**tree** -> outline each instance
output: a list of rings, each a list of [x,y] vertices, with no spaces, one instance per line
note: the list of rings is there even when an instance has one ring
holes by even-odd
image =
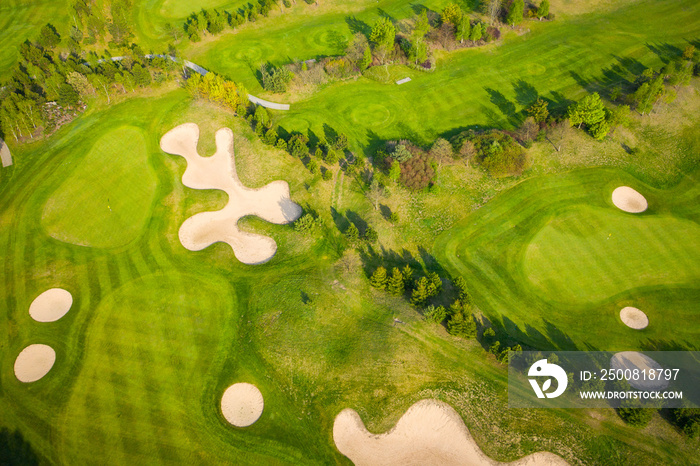
[[[383,266],[379,266],[374,272],[370,279],[370,284],[374,287],[381,290],[385,289],[387,285],[387,271]]]
[[[395,28],[391,20],[385,17],[381,17],[375,24],[371,31],[369,39],[374,43],[376,48],[384,54],[393,48],[396,33]]]
[[[372,62],[372,54],[369,45],[364,49],[363,56],[358,65],[359,69],[362,71],[366,70],[371,64]]]
[[[642,84],[632,96],[632,100],[636,103],[637,109],[641,114],[650,113],[656,103],[663,95],[665,91],[663,76],[660,75]]]
[[[696,49],[697,48],[693,45],[688,45],[684,50],[682,55],[682,59],[688,61],[692,61],[694,57]]]
[[[471,30],[471,26],[469,17],[467,15],[463,15],[458,24],[456,28],[455,36],[456,40],[459,40],[462,44],[465,39],[469,39],[470,34]]]
[[[428,54],[428,48],[426,43],[423,38],[416,38],[411,45],[408,55],[408,59],[415,64],[419,64],[423,63],[427,60]]]
[[[308,137],[302,134],[296,134],[289,140],[288,147],[290,154],[296,157],[301,158],[305,156],[309,153],[309,149],[307,145],[308,141]]]
[[[563,144],[570,136],[572,131],[571,128],[574,125],[571,125],[568,119],[557,123],[554,123],[547,133],[547,137],[549,141],[553,146],[557,152],[560,152]]]
[[[430,156],[437,161],[440,165],[451,160],[452,160],[453,151],[452,146],[446,139],[442,138],[438,138],[433,144],[430,150]]]
[[[412,37],[415,41],[416,38],[422,38],[430,31],[431,27],[428,18],[427,13],[427,9],[423,9],[420,15],[416,18],[412,33]]]
[[[524,0],[514,0],[511,5],[507,15],[507,22],[513,26],[519,23],[523,20],[524,10]]]
[[[501,0],[487,0],[487,16],[488,14],[490,24],[494,24],[498,17],[501,11]]]
[[[451,3],[444,8],[440,16],[441,21],[442,25],[448,23],[456,27],[460,22],[464,14],[461,9],[459,5],[455,3]]]
[[[378,235],[377,231],[373,228],[371,227],[367,227],[362,238],[366,241],[370,243],[375,243],[378,239]]]
[[[409,160],[414,156],[408,149],[405,144],[400,144],[396,146],[395,151],[390,154],[392,158],[399,162],[404,162]]]
[[[548,102],[541,98],[538,98],[531,106],[527,108],[526,112],[533,117],[536,122],[540,124],[544,123],[547,119],[549,115],[548,106]]]
[[[532,141],[536,136],[538,132],[539,128],[532,116],[525,118],[522,124],[518,131],[519,138],[525,147],[530,147]]]
[[[268,127],[270,123],[270,117],[269,113],[266,108],[260,105],[257,105],[255,111],[254,115],[254,119],[256,123],[264,127]]]
[[[81,98],[94,93],[94,87],[90,83],[88,79],[83,75],[77,72],[70,72],[66,77],[66,81],[80,94]]]
[[[621,418],[627,423],[635,427],[644,427],[649,424],[655,411],[654,409],[641,408],[639,403],[629,400],[623,400],[620,405],[617,411]]]
[[[367,195],[372,203],[375,209],[377,211],[379,202],[384,194],[384,188],[381,186],[376,177],[373,177],[368,190]]]
[[[410,265],[406,264],[402,269],[401,271],[404,279],[404,283],[406,286],[410,286],[412,282],[413,271]]]
[[[388,281],[387,285],[387,289],[392,295],[399,296],[403,294],[405,290],[404,278],[398,267],[393,267],[392,274]]]
[[[430,272],[427,277],[433,287],[430,287],[431,293],[430,292],[431,297],[436,296],[442,289],[442,281],[438,273],[434,272]]]
[[[77,91],[70,85],[68,83],[64,83],[59,87],[58,98],[58,104],[64,107],[74,107],[78,104],[79,100],[79,95]]]
[[[537,15],[540,20],[544,17],[548,16],[550,7],[549,0],[542,0],[541,4],[540,5],[537,10]]]
[[[45,48],[53,48],[57,46],[61,41],[61,37],[57,32],[54,26],[48,23],[40,30],[38,41],[37,39],[38,44]]]
[[[458,292],[458,298],[461,303],[466,304],[471,303],[471,297],[468,290],[468,286],[466,281],[461,275],[454,280],[453,284],[455,288]]]
[[[472,315],[460,301],[455,301],[450,307],[449,312],[450,316],[447,324],[448,332],[453,335],[468,338],[475,338],[477,331],[476,323]]]
[[[426,277],[422,277],[418,280],[417,280],[415,289],[413,289],[411,296],[411,303],[414,305],[420,305],[424,303],[430,297],[429,288],[432,284]]]
[[[476,23],[472,28],[469,35],[469,39],[473,42],[475,42],[481,39],[482,37],[482,24],[480,23]]]
[[[439,324],[447,317],[447,313],[446,309],[442,306],[436,306],[431,305],[426,308],[424,315],[426,320]]]
[[[278,136],[276,128],[270,128],[265,134],[264,142],[269,145],[272,146],[277,142]],[[312,173],[314,173],[313,169],[312,171],[311,169]]]
[[[148,86],[151,83],[152,79],[151,75],[147,68],[143,67],[139,64],[135,64],[132,69],[132,70],[136,84],[142,87]]]
[[[599,123],[605,119],[605,108],[598,93],[594,93],[588,95],[578,102],[571,105],[568,110],[568,117],[572,126],[576,125],[580,128],[583,123],[589,128]]]
[[[359,231],[355,224],[351,221],[350,224],[348,228],[346,229],[345,234],[346,238],[351,241],[355,241],[359,239]]]

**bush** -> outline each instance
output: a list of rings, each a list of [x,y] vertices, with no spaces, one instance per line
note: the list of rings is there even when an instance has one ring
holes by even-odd
[[[333,177],[333,173],[329,170],[325,170],[322,175],[323,180],[327,181],[332,179]]]
[[[427,155],[422,151],[416,151],[417,153],[409,160],[401,164],[400,182],[409,189],[414,190],[420,190],[428,187],[433,180],[436,174]]]
[[[617,411],[619,415],[626,423],[635,427],[644,427],[649,424],[655,411],[654,409],[641,408],[638,402],[627,400],[623,400]]]
[[[493,175],[520,174],[524,167],[526,158],[522,148],[514,141],[512,137],[495,130],[490,132],[473,137],[472,141],[476,151],[475,162]]]
[[[312,214],[308,213],[298,219],[293,223],[295,231],[302,233],[309,232],[313,230],[320,225],[320,218],[315,218]]]

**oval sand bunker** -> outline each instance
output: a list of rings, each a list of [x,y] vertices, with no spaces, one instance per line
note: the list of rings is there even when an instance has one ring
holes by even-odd
[[[56,357],[55,351],[49,346],[41,344],[34,344],[25,348],[17,357],[14,367],[14,371],[16,376],[19,381],[26,383],[37,381],[46,375],[54,365]]]
[[[632,351],[616,353],[611,359],[610,367],[614,370],[629,370],[633,371],[637,368],[640,372],[644,371],[648,374],[652,370],[657,371],[663,369],[661,365],[648,356],[638,352]],[[636,380],[632,379],[628,380],[630,386],[638,390],[648,391],[652,391],[665,389],[669,385],[668,381],[662,378],[660,379],[655,377],[655,380],[649,380],[649,377],[644,377],[640,375],[640,378]]]
[[[647,327],[649,323],[648,318],[644,312],[636,308],[632,307],[624,307],[620,312],[620,317],[623,323],[629,327],[633,329],[643,329]]]
[[[612,194],[612,200],[614,205],[625,212],[634,213],[640,213],[645,211],[648,206],[646,199],[637,191],[627,186],[623,186],[615,189]]]
[[[251,425],[257,421],[261,415],[264,407],[264,402],[263,397],[258,388],[251,384],[247,383],[236,383],[227,388],[222,397],[221,404],[222,413],[227,421],[231,424],[238,427],[246,427]]]
[[[42,322],[53,322],[58,320],[66,314],[71,308],[73,301],[71,293],[64,289],[58,288],[52,288],[40,294],[31,304],[29,308],[29,314],[35,321]]]

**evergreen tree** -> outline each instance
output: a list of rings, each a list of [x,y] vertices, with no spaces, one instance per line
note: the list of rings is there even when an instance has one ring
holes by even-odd
[[[465,307],[459,301],[455,301],[450,308],[450,317],[447,324],[448,332],[453,335],[468,338],[474,338],[476,335],[476,323],[472,314],[465,310]]]
[[[469,37],[471,30],[470,20],[467,15],[463,15],[458,24],[455,33],[455,38],[461,42],[459,43],[463,43],[465,39],[469,39]]]
[[[362,71],[366,70],[371,64],[372,62],[372,55],[371,50],[369,46],[367,46],[364,51],[363,56],[358,65],[359,69]]]
[[[431,282],[432,286],[431,290],[433,290],[431,294],[431,297],[436,296],[442,289],[442,281],[438,274],[435,272],[430,272],[432,273],[429,273],[427,278]]]
[[[351,222],[350,223],[350,224],[348,228],[347,228],[345,232],[345,236],[351,241],[355,241],[359,239],[359,231],[355,224]],[[385,273],[386,275],[386,270]]]
[[[426,320],[439,324],[443,322],[447,316],[447,312],[443,306],[439,306],[435,307],[434,305],[431,305],[426,308],[424,315]]]
[[[411,299],[411,303],[415,305],[420,305],[424,303],[430,296],[429,291],[430,285],[435,286],[425,277],[421,277],[416,283],[416,287],[412,292]]]
[[[476,42],[482,38],[482,24],[480,23],[476,23],[471,29],[469,36],[469,38],[472,42]]]
[[[452,24],[453,26],[457,27],[464,15],[464,14],[459,5],[455,3],[451,3],[444,8],[440,16],[441,22],[443,24]]]
[[[147,68],[143,67],[139,64],[135,64],[132,69],[132,70],[136,84],[142,87],[148,86],[152,82],[152,78],[150,73]]]
[[[544,123],[549,115],[548,106],[548,102],[540,98],[539,98],[527,109],[527,113],[534,118],[537,123]]]
[[[45,48],[53,48],[57,46],[61,41],[61,37],[57,32],[54,26],[49,23],[47,23],[40,31],[39,37],[37,41],[39,45]]]
[[[398,267],[394,267],[392,271],[392,275],[389,279],[387,289],[391,294],[398,296],[402,295],[405,289],[404,278],[401,272]]]
[[[407,264],[401,270],[405,286],[410,287],[412,283],[413,269]]]
[[[385,289],[387,285],[387,271],[383,266],[379,266],[374,272],[370,279],[370,284],[374,287],[381,290]]]
[[[377,241],[378,239],[378,234],[376,230],[371,227],[367,227],[367,228],[364,233],[363,239],[369,243],[373,243]]]

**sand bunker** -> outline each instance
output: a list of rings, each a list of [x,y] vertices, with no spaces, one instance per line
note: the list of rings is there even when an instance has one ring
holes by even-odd
[[[3,167],[6,167],[12,165],[12,157],[8,147],[6,143],[0,138],[0,160]]]
[[[636,308],[632,307],[624,307],[620,312],[620,317],[623,323],[629,327],[635,329],[643,329],[648,326],[649,322],[648,318],[644,312]]]
[[[651,369],[657,370],[663,367],[651,358],[639,352],[628,351],[617,353],[611,358],[611,368],[615,370],[619,369],[624,370],[628,369],[633,371],[636,369],[649,371]],[[666,389],[670,383],[666,380],[649,380],[645,377],[640,376],[639,380],[629,380],[630,386],[638,390],[651,391]]]
[[[434,400],[421,400],[409,408],[393,429],[384,434],[376,435],[367,431],[357,412],[351,409],[346,409],[339,413],[334,422],[333,437],[338,450],[357,465],[496,465],[500,464],[523,465],[567,465],[568,463],[556,455],[544,452],[538,452],[511,463],[499,463],[486,456],[476,444],[458,413],[447,404]]]
[[[219,189],[228,193],[229,201],[225,208],[219,211],[198,213],[185,221],[179,231],[179,238],[184,247],[193,251],[201,250],[217,242],[225,242],[231,246],[237,259],[246,264],[258,264],[266,262],[274,256],[277,246],[273,239],[265,236],[239,231],[237,224],[240,218],[250,215],[257,216],[269,222],[279,224],[291,223],[301,215],[302,208],[290,200],[289,185],[284,181],[275,181],[259,189],[250,189],[243,186],[236,175],[233,142],[233,132],[225,127],[216,132],[216,152],[213,156],[204,158],[197,153],[199,129],[196,124],[188,123],[179,126],[165,134],[160,141],[161,149],[168,153],[183,156],[187,161],[187,168],[182,178],[183,185],[196,189]]]
[[[14,367],[14,371],[16,376],[19,381],[26,383],[37,381],[46,375],[54,365],[56,357],[55,351],[49,346],[41,344],[34,344],[27,347],[17,356]]]
[[[238,427],[246,427],[251,425],[259,419],[263,411],[264,405],[263,397],[258,388],[251,384],[247,383],[236,383],[227,388],[222,397],[221,404],[221,408],[225,419],[231,424]]]
[[[58,320],[66,314],[71,308],[73,301],[71,293],[66,290],[59,288],[53,288],[44,292],[34,299],[30,306],[29,311],[30,316],[36,321],[41,322],[53,322]]]
[[[629,187],[623,186],[615,189],[612,194],[612,200],[615,206],[626,212],[635,213],[640,213],[645,211],[648,206],[646,199],[637,191]]]

